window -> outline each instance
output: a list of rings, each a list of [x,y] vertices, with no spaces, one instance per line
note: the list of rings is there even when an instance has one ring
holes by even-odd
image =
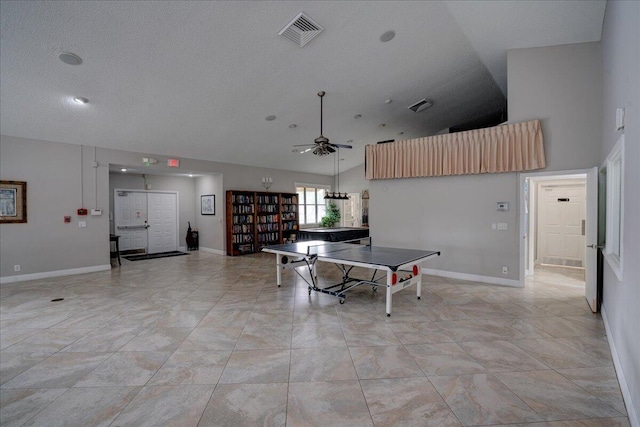
[[[621,135],[618,141],[607,158],[605,163],[606,189],[606,239],[604,255],[613,270],[616,274],[619,280],[622,280],[623,254],[623,222],[624,194],[623,190],[624,168],[624,135]]]
[[[319,223],[321,218],[325,215],[325,201],[324,197],[329,187],[316,185],[298,184],[296,187],[296,191],[298,195],[299,211],[299,217],[300,225],[315,225]]]

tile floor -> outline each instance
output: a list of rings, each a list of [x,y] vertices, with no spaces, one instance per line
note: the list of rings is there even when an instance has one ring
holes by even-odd
[[[275,286],[275,256],[263,254],[232,258],[194,251],[188,256],[124,263],[106,272],[5,285],[1,287],[0,327],[0,425],[5,426],[301,426],[491,426],[570,427],[629,426],[600,315],[591,314],[584,300],[580,282],[551,268],[542,270],[524,289],[491,286],[426,276],[422,300],[416,300],[413,287],[395,294],[391,318],[385,316],[384,293],[374,294],[364,286],[349,295],[342,306],[333,297],[314,293],[309,297],[305,283],[290,271],[284,272],[282,288]],[[324,263],[319,270],[329,276],[339,270]]]

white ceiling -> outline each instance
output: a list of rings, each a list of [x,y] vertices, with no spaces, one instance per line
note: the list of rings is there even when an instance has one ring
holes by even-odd
[[[161,155],[333,175],[334,157],[292,153],[292,145],[311,143],[320,133],[320,103],[316,92],[324,90],[324,134],[335,144],[353,140],[353,150],[340,150],[340,170],[346,170],[364,162],[364,146],[382,140],[421,137],[493,113],[504,105],[506,93],[506,49],[599,41],[606,1],[504,1],[238,1],[230,2],[116,1],[1,1],[0,17],[0,130],[3,135],[119,149]],[[325,30],[302,49],[277,33],[302,10]],[[84,61],[77,67],[61,62],[57,56],[63,51],[77,53]],[[406,108],[423,97],[433,101],[433,107],[416,114]],[[81,107],[69,101],[74,95],[88,98],[90,103]],[[388,30],[396,31],[395,39],[383,44],[379,37]],[[269,115],[278,116],[274,122],[264,120]]]

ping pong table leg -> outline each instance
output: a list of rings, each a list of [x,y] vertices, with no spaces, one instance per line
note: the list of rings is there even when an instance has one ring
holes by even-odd
[[[418,264],[417,275],[417,299],[420,299],[421,297],[421,289],[422,279],[421,268]]]
[[[281,280],[282,260],[282,255],[280,254],[276,254],[276,259],[277,279],[277,283],[278,287],[281,287]]]
[[[392,309],[392,274],[389,272],[387,275],[386,297],[386,311],[387,317],[390,317]]]

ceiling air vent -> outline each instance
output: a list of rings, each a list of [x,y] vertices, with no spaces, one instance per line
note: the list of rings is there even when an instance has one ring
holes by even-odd
[[[315,22],[303,12],[301,12],[281,30],[278,34],[283,36],[294,42],[300,47],[304,46],[308,43],[324,29]]]
[[[425,99],[423,99],[407,107],[411,110],[417,113],[422,111],[432,106],[433,104],[432,102]]]

